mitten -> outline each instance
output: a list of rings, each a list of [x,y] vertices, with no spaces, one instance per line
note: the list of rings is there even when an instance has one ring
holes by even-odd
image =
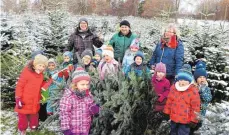
[[[61,71],[58,73],[58,77],[62,78],[63,76],[63,71]]]
[[[68,130],[64,130],[63,133],[65,135],[73,135],[73,134],[69,128]]]
[[[23,106],[24,105],[20,97],[16,97],[18,98],[15,98],[16,102],[16,107],[19,109],[21,109]]]
[[[197,123],[191,121],[189,124],[190,129],[191,128],[195,128],[197,125]]]
[[[64,69],[66,70],[63,70],[63,75],[66,80],[69,76],[69,74],[68,69]]]
[[[97,104],[90,107],[90,109],[92,114],[95,115],[93,114],[98,114],[100,109],[99,105]]]
[[[164,96],[160,94],[157,96],[159,96],[158,99],[159,102],[162,102],[164,100]]]

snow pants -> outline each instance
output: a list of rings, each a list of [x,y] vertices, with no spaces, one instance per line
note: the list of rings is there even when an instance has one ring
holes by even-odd
[[[38,113],[36,114],[24,114],[18,113],[18,128],[20,131],[24,131],[28,128],[28,124],[31,130],[36,130],[38,126],[39,121],[38,120]]]

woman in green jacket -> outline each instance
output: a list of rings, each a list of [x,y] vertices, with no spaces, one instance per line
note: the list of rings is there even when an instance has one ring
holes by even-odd
[[[110,39],[109,45],[112,45],[114,49],[114,57],[117,61],[122,62],[125,52],[129,47],[133,39],[134,39],[138,36],[137,35],[131,32],[130,27],[130,23],[126,20],[124,20],[120,22],[120,31],[112,36],[111,41]]]

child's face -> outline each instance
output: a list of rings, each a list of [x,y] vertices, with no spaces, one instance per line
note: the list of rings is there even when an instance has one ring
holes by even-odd
[[[80,22],[80,29],[84,31],[87,30],[88,25],[85,21],[81,21],[83,22]]]
[[[190,81],[182,80],[177,81],[179,82],[179,86],[182,87],[187,86],[191,83],[188,82]]]
[[[111,62],[112,59],[113,58],[107,55],[104,55],[104,60],[107,62]]]
[[[69,62],[70,60],[71,59],[67,56],[64,56],[64,62]]]
[[[84,65],[89,65],[91,61],[91,57],[87,55],[82,58]]]
[[[37,74],[39,74],[43,72],[45,70],[46,66],[43,64],[38,64],[34,66],[34,69]]]
[[[90,86],[89,81],[85,80],[82,80],[78,82],[77,82],[76,86],[78,91],[79,90],[81,92],[85,91],[85,90],[89,89]]]
[[[156,72],[158,73],[156,74],[158,79],[160,79],[160,80],[165,77],[165,73],[158,71],[160,72]]]
[[[48,64],[48,69],[51,71],[55,70],[56,66],[55,64],[51,62],[51,63]]]
[[[139,49],[135,47],[132,47],[130,48],[132,52],[137,52]]]
[[[197,78],[197,81],[198,85],[206,84],[207,81],[206,78],[207,77],[201,76]]]
[[[142,63],[142,58],[138,56],[135,58],[135,61],[137,65],[141,65]]]
[[[96,61],[100,61],[101,60],[100,55],[96,54],[95,53],[94,59],[95,57]]]

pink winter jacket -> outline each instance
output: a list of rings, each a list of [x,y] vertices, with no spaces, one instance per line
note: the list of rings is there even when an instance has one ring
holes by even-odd
[[[86,96],[82,98],[78,97],[73,91],[69,89],[65,89],[65,92],[63,96],[60,101],[60,113],[61,125],[61,129],[62,131],[71,129],[72,132],[77,134],[80,133],[89,133],[89,131],[92,119],[91,117],[93,114],[90,108],[95,105],[92,95],[88,92],[86,92]]]
[[[98,66],[98,70],[99,74],[101,80],[104,80],[105,76],[114,74],[118,72],[119,63],[114,59],[109,63],[108,63],[103,60],[101,60]]]
[[[169,93],[170,89],[170,84],[169,80],[168,80],[165,78],[163,78],[163,79],[159,81],[156,79],[156,75],[153,75],[152,79],[152,83],[154,88],[154,90],[156,93],[158,97],[159,97],[160,94],[162,97],[162,102],[159,101],[159,98],[157,99],[157,100],[154,105],[155,112],[156,111],[163,111],[164,107],[166,103],[167,97]]]

